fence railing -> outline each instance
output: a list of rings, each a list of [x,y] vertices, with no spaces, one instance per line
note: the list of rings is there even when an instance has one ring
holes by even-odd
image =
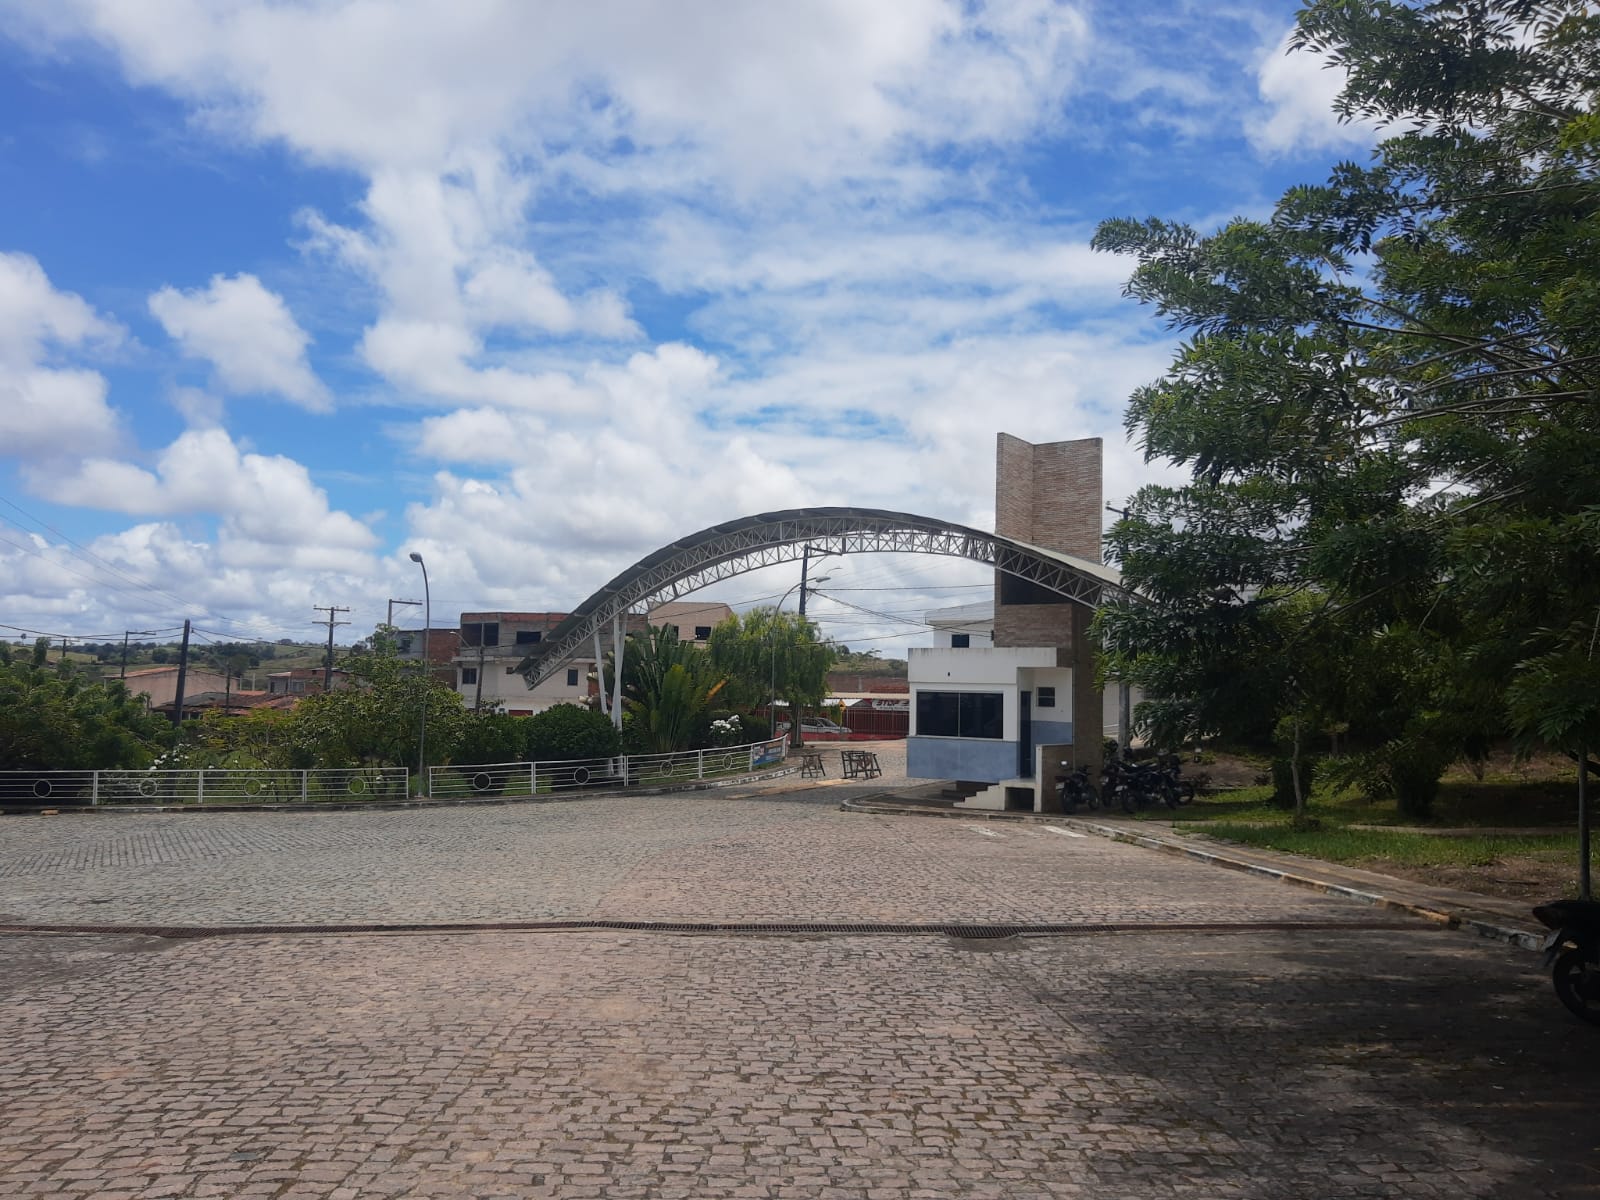
[[[299,769],[240,769],[0,771],[0,806],[228,805],[353,802],[406,799],[410,775],[406,768]],[[785,739],[778,738],[743,746],[672,753],[549,762],[429,767],[429,795],[440,798],[505,795],[535,795],[585,789],[650,785],[744,773],[785,758]]]
[[[302,770],[250,769],[0,771],[0,804],[105,806],[120,805],[176,805],[364,802],[407,798],[410,772],[400,767]]]
[[[439,766],[429,767],[429,794],[436,798],[453,798],[551,794],[576,790],[651,785],[745,773],[767,764],[783,761],[785,754],[785,739],[778,738],[743,746],[670,753],[556,761]]]

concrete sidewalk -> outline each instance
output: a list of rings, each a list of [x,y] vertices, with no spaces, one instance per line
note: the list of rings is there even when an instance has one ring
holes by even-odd
[[[1545,936],[1527,904],[1455,889],[1435,887],[1378,873],[1293,854],[1239,845],[1173,830],[1169,822],[1136,821],[1131,819],[957,809],[902,794],[885,793],[841,803],[841,809],[851,812],[1054,824],[1118,841],[1272,879],[1322,893],[1351,899],[1382,909],[1407,913],[1450,928],[1461,929],[1531,951],[1539,949]]]

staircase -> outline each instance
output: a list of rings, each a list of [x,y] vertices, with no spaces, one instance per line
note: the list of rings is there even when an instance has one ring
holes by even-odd
[[[976,784],[960,783],[958,787],[971,789],[965,797],[956,801],[954,807],[962,809],[1001,811],[1018,807],[1017,801],[1007,796],[1012,789],[1026,789],[1028,795],[1023,811],[1033,811],[1035,803],[1036,780],[1024,778],[1015,778],[992,784]]]

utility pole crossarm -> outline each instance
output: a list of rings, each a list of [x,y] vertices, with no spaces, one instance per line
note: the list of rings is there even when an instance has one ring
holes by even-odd
[[[325,656],[324,693],[331,692],[331,680],[334,658],[334,631],[336,626],[350,624],[350,622],[336,619],[335,614],[352,611],[347,607],[335,606],[313,606],[314,610],[328,612],[326,621],[317,621],[313,623],[328,625],[327,651]]]

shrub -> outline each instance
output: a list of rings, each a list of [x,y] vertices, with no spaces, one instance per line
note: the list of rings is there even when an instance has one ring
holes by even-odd
[[[460,741],[452,758],[457,764],[481,764],[514,762],[523,754],[527,741],[525,726],[529,718],[515,717],[495,712],[480,711],[470,713],[463,728]]]
[[[1292,810],[1296,807],[1293,771],[1290,758],[1285,757],[1273,759],[1271,763],[1271,781],[1274,789],[1271,799],[1272,806],[1285,810]],[[1316,773],[1317,759],[1303,757],[1299,764],[1300,785],[1302,794],[1309,798]]]
[[[524,720],[525,741],[523,754],[529,761],[551,761],[610,757],[622,751],[621,741],[609,718],[598,711],[570,704],[560,704]]]

